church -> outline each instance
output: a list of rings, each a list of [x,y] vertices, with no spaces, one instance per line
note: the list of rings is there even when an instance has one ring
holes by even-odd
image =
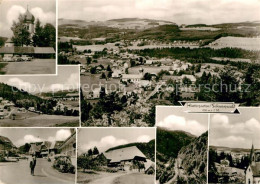
[[[8,57],[12,58],[14,55],[23,56],[21,55],[26,55],[30,56],[34,58],[55,58],[55,52],[54,48],[50,47],[33,47],[32,45],[26,46],[15,46],[14,43],[11,38],[8,38],[5,43],[4,47],[1,47],[0,50],[0,56],[4,57]],[[23,19],[23,23],[25,27],[28,31],[30,34],[30,38],[32,42],[32,38],[35,32],[35,18],[33,14],[29,11],[28,6],[26,12],[21,15],[22,19]]]
[[[246,182],[244,183],[249,184],[260,184],[260,152],[254,150],[254,146],[252,145],[250,156],[250,163],[247,169],[246,170]]]

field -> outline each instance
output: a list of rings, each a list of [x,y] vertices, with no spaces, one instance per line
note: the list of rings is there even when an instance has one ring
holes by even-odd
[[[79,117],[66,116],[56,115],[38,115],[34,113],[34,116],[27,116],[27,118],[15,120],[8,119],[4,119],[0,120],[0,127],[47,127],[60,126],[64,124],[68,126],[69,125],[73,126],[76,125],[78,126],[79,124]]]
[[[27,62],[16,62],[0,63],[2,64],[6,64],[2,69],[0,65],[0,74],[55,74],[56,72],[56,63],[55,59],[34,59],[34,60]]]
[[[230,37],[223,37],[219,39],[218,39],[210,44],[210,47],[218,49],[226,47],[235,48],[239,48],[247,50],[258,51],[260,50],[260,38],[250,38],[238,37],[234,37],[228,36]]]

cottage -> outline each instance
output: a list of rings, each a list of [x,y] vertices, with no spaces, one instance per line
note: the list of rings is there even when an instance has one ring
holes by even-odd
[[[109,163],[108,162],[108,167],[114,167],[127,171],[139,170],[141,168],[137,168],[136,165],[137,162],[144,164],[146,161],[146,156],[135,146],[130,146],[132,147],[128,147],[114,150],[109,151],[104,153],[104,156],[108,159]],[[143,166],[143,169],[145,169],[145,166]]]
[[[70,156],[71,157],[71,161],[74,166],[76,165],[76,133],[75,129],[71,129],[71,133],[72,133],[70,137],[69,137],[61,144],[59,148],[60,152],[60,154],[67,156]]]

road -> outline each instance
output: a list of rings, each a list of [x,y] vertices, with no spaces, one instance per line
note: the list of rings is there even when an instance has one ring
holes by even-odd
[[[22,184],[72,184],[75,182],[71,181],[69,181],[66,177],[66,173],[63,178],[63,173],[57,174],[50,165],[52,164],[45,159],[37,159],[37,162],[35,170],[35,176],[31,176],[30,171],[29,164],[29,160],[21,160],[17,162],[0,163],[0,184],[13,184],[17,183]],[[48,174],[51,173],[53,174]]]
[[[26,62],[8,62],[6,66],[1,70],[5,72],[5,74],[45,74],[55,74],[56,72],[56,64],[55,59],[34,59],[34,60]]]
[[[113,181],[117,178],[121,176],[128,175],[125,173],[121,173],[119,174],[115,174],[105,177],[95,180],[91,182],[88,183],[90,184],[113,184]]]

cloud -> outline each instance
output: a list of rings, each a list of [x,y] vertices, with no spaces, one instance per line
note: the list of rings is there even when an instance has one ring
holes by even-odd
[[[54,12],[44,12],[41,8],[37,7],[33,8],[29,11],[35,16],[36,20],[38,18],[42,23],[43,24],[50,23],[54,25],[55,25],[56,20],[56,16]]]
[[[18,78],[14,77],[16,78],[10,78],[7,82],[8,84],[12,86],[16,86],[18,89],[22,89],[26,91],[32,91],[33,87],[31,84],[31,83],[23,81],[22,79]]]
[[[63,141],[67,139],[71,134],[71,131],[67,129],[60,129],[62,130],[58,130],[56,133],[55,140],[58,141]]]
[[[151,139],[152,138],[148,135],[141,135],[143,136],[139,136],[137,139],[137,142],[149,142]]]
[[[13,5],[8,11],[6,16],[7,20],[8,26],[11,26],[13,23],[13,21],[17,21],[20,14],[22,14],[26,12],[26,9],[24,7],[16,5]]]
[[[47,141],[53,142],[56,141],[63,141],[67,139],[71,134],[70,130],[68,129],[61,129],[56,132],[55,136],[51,136],[45,139],[46,138],[41,138],[34,135],[29,134],[24,136],[23,138],[18,140],[15,145],[20,146],[24,145],[26,143],[40,142]]]
[[[127,140],[123,139],[119,139],[111,135],[110,136],[106,136],[100,139],[100,141],[91,141],[88,143],[81,146],[80,149],[81,152],[87,152],[87,150],[92,149],[96,146],[99,150],[101,152],[103,152],[112,147],[118,146],[120,145],[127,144],[128,142]]]
[[[227,146],[237,148],[247,148],[251,146],[252,142],[257,146],[255,147],[260,147],[259,141],[260,137],[259,133],[260,131],[260,123],[257,119],[253,118],[253,117],[243,122],[239,120],[239,115],[232,115],[229,116],[216,114],[211,117],[209,136],[210,135],[209,141],[210,145],[221,146]],[[237,116],[237,120],[236,118],[232,118],[232,122],[229,117],[232,116]]]
[[[33,135],[25,135],[23,138],[23,139],[18,140],[16,144],[17,146],[21,146],[25,144],[26,143],[40,142],[44,141],[42,139]]]
[[[207,131],[208,127],[206,127],[201,124],[195,120],[187,120],[183,117],[178,116],[174,115],[169,115],[171,116],[167,116],[164,120],[157,123],[157,126],[164,127],[173,130],[182,130],[198,136]]]

